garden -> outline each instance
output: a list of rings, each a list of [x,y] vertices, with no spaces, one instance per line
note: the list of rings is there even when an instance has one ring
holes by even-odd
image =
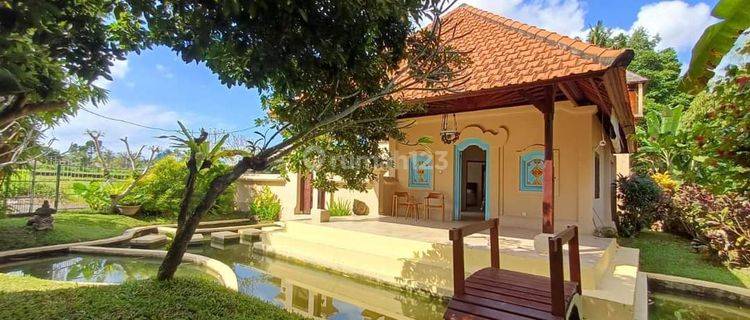
[[[671,274],[747,287],[750,262],[750,163],[749,127],[750,93],[748,68],[735,66],[728,69],[726,78],[716,83],[712,91],[686,97],[693,102],[683,111],[683,106],[656,108],[645,115],[646,122],[636,132],[643,145],[634,156],[635,174],[617,179],[621,212],[616,222],[619,235],[625,239],[622,243],[640,248],[645,271]],[[676,252],[694,252],[679,258],[666,253]],[[706,264],[713,264],[716,272],[709,272]],[[731,274],[734,280],[726,278]]]

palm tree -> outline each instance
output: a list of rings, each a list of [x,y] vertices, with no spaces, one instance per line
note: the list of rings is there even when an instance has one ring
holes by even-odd
[[[606,27],[600,19],[594,26],[590,26],[589,31],[587,37],[587,42],[598,46],[605,47],[609,47],[610,45],[612,32],[611,29]]]

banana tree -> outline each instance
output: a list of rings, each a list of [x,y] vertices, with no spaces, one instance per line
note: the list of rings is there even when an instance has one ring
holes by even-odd
[[[696,93],[704,89],[708,82],[714,75],[715,68],[719,65],[723,58],[733,47],[738,39],[750,26],[750,12],[747,8],[748,4],[747,0],[719,0],[711,15],[722,20],[707,28],[693,49],[689,67],[682,80],[682,89],[691,93]]]
[[[642,172],[652,173],[661,172],[679,173],[690,158],[688,150],[685,146],[684,133],[681,126],[681,120],[683,112],[683,107],[670,108],[665,107],[661,110],[651,110],[645,116],[646,123],[645,127],[638,127],[636,134],[638,135],[640,146],[638,152],[635,156],[637,161],[637,169]]]

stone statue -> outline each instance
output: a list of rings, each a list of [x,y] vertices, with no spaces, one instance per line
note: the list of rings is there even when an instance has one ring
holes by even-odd
[[[35,230],[40,231],[45,230],[49,230],[53,229],[54,218],[51,214],[55,214],[57,210],[50,208],[49,202],[45,200],[43,203],[43,205],[34,212],[34,216],[27,221],[27,226],[32,226]]]

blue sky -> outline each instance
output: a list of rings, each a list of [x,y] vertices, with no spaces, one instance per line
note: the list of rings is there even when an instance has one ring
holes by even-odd
[[[97,83],[110,91],[108,103],[91,110],[106,116],[159,128],[176,129],[178,119],[193,129],[203,128],[230,131],[246,128],[252,125],[252,120],[262,115],[259,98],[257,90],[240,87],[229,89],[220,83],[215,75],[203,65],[186,64],[167,48],[159,47],[136,55],[129,55],[127,61],[117,61],[113,69],[114,82],[103,80]],[[718,0],[694,1],[690,0],[655,1],[641,0],[463,0],[468,4],[550,30],[573,36],[583,36],[588,28],[599,20],[621,32],[628,32],[636,26],[642,26],[651,32],[660,34],[663,39],[663,47],[675,47],[683,64],[689,60],[689,51],[707,25],[715,22],[710,16],[710,10]],[[53,146],[64,151],[73,142],[85,142],[84,130],[89,129],[104,131],[104,146],[114,150],[121,150],[122,146],[118,139],[127,135],[133,145],[150,144],[167,145],[166,141],[154,138],[165,133],[105,119],[81,110],[78,115],[53,130],[48,136],[58,139]]]

